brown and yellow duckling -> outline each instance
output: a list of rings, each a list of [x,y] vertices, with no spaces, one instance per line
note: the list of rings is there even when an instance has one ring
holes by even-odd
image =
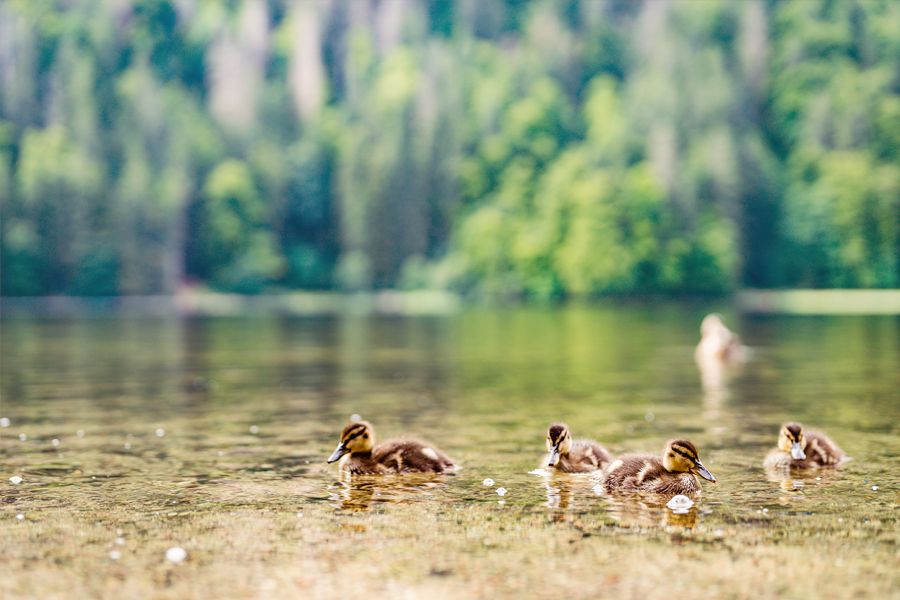
[[[602,469],[612,461],[612,455],[606,448],[592,440],[573,440],[567,425],[560,423],[556,423],[549,426],[546,440],[548,455],[546,465],[561,472],[572,473],[580,473],[596,471]]]
[[[447,455],[428,442],[412,439],[403,439],[389,440],[376,446],[374,432],[372,425],[365,421],[356,421],[344,426],[339,443],[327,462],[331,463],[339,461],[340,471],[352,474],[441,473],[455,470],[456,465]]]
[[[777,447],[769,452],[764,462],[764,467],[772,469],[781,469],[793,467],[800,468],[814,468],[838,465],[846,459],[846,454],[824,433],[812,431],[805,432],[801,424],[792,422],[782,426],[779,435]]]
[[[604,475],[603,485],[607,492],[646,492],[664,494],[688,494],[700,491],[699,476],[715,483],[716,479],[700,461],[698,451],[695,445],[685,440],[675,440],[668,443],[661,459],[651,455],[625,455],[618,458],[606,468]]]

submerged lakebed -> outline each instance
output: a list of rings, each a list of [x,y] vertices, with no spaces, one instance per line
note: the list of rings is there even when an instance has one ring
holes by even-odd
[[[895,317],[778,317],[727,319],[752,349],[752,359],[742,368],[700,373],[692,358],[699,322],[707,308],[668,304],[540,310],[474,310],[443,317],[263,317],[183,319],[8,319],[0,322],[0,418],[0,463],[0,550],[5,566],[0,596],[15,597],[359,596],[464,597],[520,594],[527,597],[896,597],[900,585],[898,519],[900,448],[900,321]],[[693,440],[718,483],[707,483],[694,506],[676,512],[654,497],[607,497],[590,475],[537,476],[548,422],[565,420],[575,437],[594,437],[615,452],[660,452],[668,438]],[[357,478],[346,486],[326,460],[350,414],[371,420],[380,440],[409,433],[432,441],[464,466],[455,474]],[[794,419],[827,431],[854,459],[843,467],[776,478],[760,466],[783,421]],[[173,547],[185,550],[184,562],[165,558]]]

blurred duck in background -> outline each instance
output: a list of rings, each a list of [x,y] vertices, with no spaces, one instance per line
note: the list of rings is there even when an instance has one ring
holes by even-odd
[[[733,332],[725,325],[721,315],[713,313],[706,316],[701,323],[701,339],[695,351],[695,360],[702,365],[711,361],[726,362],[744,362],[747,352],[738,335]]]

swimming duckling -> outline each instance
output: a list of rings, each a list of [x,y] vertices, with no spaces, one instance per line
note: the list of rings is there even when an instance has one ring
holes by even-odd
[[[628,492],[639,491],[664,494],[689,494],[701,490],[698,476],[716,483],[715,478],[700,461],[697,448],[691,442],[684,440],[674,440],[667,444],[662,460],[650,455],[625,455],[612,462],[605,471],[603,485],[607,492]]]
[[[742,344],[739,336],[731,331],[725,324],[721,316],[715,312],[706,316],[701,323],[701,339],[695,351],[695,360],[701,364],[711,361],[740,362],[746,359],[746,349]]]
[[[389,440],[376,446],[373,428],[367,421],[356,421],[344,426],[339,443],[327,462],[332,463],[340,460],[340,471],[352,474],[382,474],[424,472],[439,473],[455,469],[455,464],[447,455],[427,442],[410,439]]]
[[[561,423],[549,425],[546,443],[548,452],[547,465],[561,472],[574,473],[579,473],[595,471],[601,469],[612,461],[612,456],[608,450],[601,445],[591,440],[581,440],[573,441],[568,426]]]
[[[782,426],[779,435],[777,448],[770,451],[764,462],[765,468],[780,469],[792,467],[803,468],[813,468],[836,465],[840,463],[846,458],[846,454],[829,438],[824,433],[811,431],[805,433],[800,423],[792,422]]]

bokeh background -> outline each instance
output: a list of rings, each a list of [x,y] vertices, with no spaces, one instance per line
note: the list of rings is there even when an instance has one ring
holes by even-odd
[[[0,217],[2,221],[2,295],[170,295],[195,289],[254,294],[287,290],[441,289],[478,299],[551,300],[617,294],[719,293],[746,287],[897,287],[900,276],[900,5],[892,0],[601,1],[549,0],[7,0],[0,4]]]

